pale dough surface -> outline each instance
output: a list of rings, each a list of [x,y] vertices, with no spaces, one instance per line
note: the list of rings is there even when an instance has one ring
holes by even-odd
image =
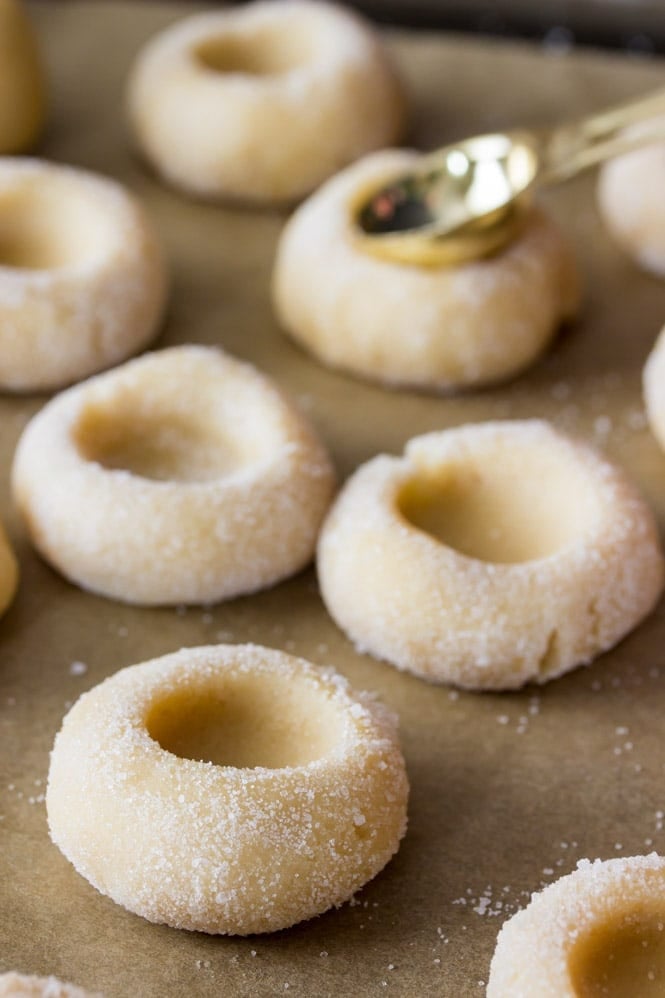
[[[181,21],[161,32],[139,53],[127,86],[130,115],[138,144],[149,161],[167,181],[187,191],[207,197],[229,197],[265,203],[289,201],[307,194],[327,177],[366,152],[394,142],[401,132],[404,112],[401,88],[376,34],[359,17],[341,7],[312,0],[251,3],[238,9],[199,14]]]
[[[661,447],[665,450],[665,328],[660,334],[649,356],[643,372],[643,388],[646,411],[650,427]]]
[[[329,612],[359,649],[425,678],[477,689],[517,688],[529,681],[542,683],[592,658],[615,644],[652,609],[663,587],[663,560],[654,516],[624,474],[587,446],[571,440],[546,423],[534,420],[472,424],[411,439],[401,457],[380,455],[359,468],[345,484],[324,523],[318,545],[317,564],[322,595]]]
[[[19,0],[0,0],[0,155],[15,154],[29,149],[36,141],[43,127],[46,107],[45,85],[39,52],[31,25]]]
[[[332,179],[298,208],[286,226],[279,243],[273,277],[273,302],[284,330],[325,364],[385,384],[445,391],[505,380],[532,364],[547,346],[561,322],[575,314],[581,292],[573,256],[557,227],[543,213],[534,211],[518,238],[496,257],[452,267],[422,267],[379,260],[360,249],[354,237],[353,212],[361,191],[409,171],[417,160],[416,153],[392,150],[370,155]]]
[[[143,348],[157,333],[165,303],[167,282],[161,251],[151,226],[140,205],[120,184],[89,172],[39,160],[10,158],[0,161],[0,390],[29,391],[59,388],[119,362]]]
[[[327,452],[302,415],[269,379],[250,366],[214,348],[184,346],[149,354],[62,393],[47,404],[26,427],[17,447],[13,469],[13,493],[35,547],[55,568],[82,587],[119,600],[146,605],[213,602],[264,588],[302,569],[312,557],[320,524],[333,495],[334,473]]]
[[[0,615],[4,612],[12,601],[18,582],[18,565],[15,557],[2,525],[0,523]]]
[[[51,837],[77,869],[101,892],[146,919],[196,931],[242,935],[280,930],[344,902],[388,863],[405,831],[408,785],[394,717],[367,694],[355,694],[341,676],[279,651],[252,645],[191,648],[121,671],[82,696],[64,720],[52,752],[46,800]]]
[[[601,995],[622,998],[661,998],[664,989],[665,905],[665,858],[653,855],[580,862],[576,871],[560,879],[533,896],[528,906],[506,922],[499,933],[490,971],[486,998],[593,998]]]
[[[0,975],[0,998],[104,998],[98,993],[92,993],[69,983],[64,983],[53,976],[43,977],[8,972]]]
[[[660,277],[665,277],[665,205],[662,193],[665,186],[665,142],[661,141],[608,161],[600,170],[597,194],[600,213],[612,236],[640,267]],[[665,128],[665,118],[658,120],[658,127]],[[638,131],[654,126],[636,126]]]

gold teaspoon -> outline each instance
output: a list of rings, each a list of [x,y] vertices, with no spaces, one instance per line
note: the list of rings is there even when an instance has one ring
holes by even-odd
[[[494,253],[516,236],[536,188],[564,181],[586,168],[640,146],[665,139],[665,121],[654,121],[652,128],[626,133],[626,127],[665,113],[665,89],[553,129],[520,130],[476,136],[424,155],[413,171],[377,188],[363,189],[354,203],[355,235],[360,249],[387,260],[426,266],[460,263]]]

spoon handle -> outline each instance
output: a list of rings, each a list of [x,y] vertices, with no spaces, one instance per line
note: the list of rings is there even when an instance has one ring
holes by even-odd
[[[583,170],[607,159],[658,140],[665,140],[665,90],[660,90],[552,130],[544,136],[542,155],[542,171],[538,182],[543,185],[563,181]],[[626,133],[627,127],[653,118],[649,127]]]

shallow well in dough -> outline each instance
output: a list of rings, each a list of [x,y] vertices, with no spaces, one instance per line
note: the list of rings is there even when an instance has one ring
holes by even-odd
[[[76,182],[65,176],[46,176],[42,170],[38,177],[26,176],[7,186],[0,193],[0,266],[32,270],[51,270],[72,266],[105,257],[115,240],[112,223],[107,214],[92,203],[88,193],[77,189]]]
[[[661,998],[665,992],[665,905],[659,911],[646,911],[642,908],[628,914],[624,913],[597,925],[580,939],[571,952],[569,963],[572,983],[579,998],[624,998]]]
[[[231,31],[202,41],[193,50],[194,57],[201,67],[214,73],[256,76],[272,76],[286,73],[305,65],[315,57],[318,44],[318,32],[315,23],[308,23],[306,30],[301,24],[286,32],[281,24],[266,24],[255,27],[252,32],[235,34]]]
[[[587,475],[565,450],[520,445],[512,440],[509,445],[496,443],[494,449],[479,447],[439,467],[420,462],[413,456],[414,470],[398,495],[398,510],[409,523],[463,554],[485,562],[516,563],[550,556],[582,536],[599,513],[599,504]]]
[[[318,690],[313,690],[310,682],[298,682],[294,677],[289,684],[271,682],[265,675],[237,674],[229,684],[215,677],[205,677],[204,682],[160,696],[152,705],[146,721],[149,734],[165,750],[183,758],[238,768],[279,768],[301,766],[328,755],[338,743],[345,722],[341,710],[332,703],[324,702]]]
[[[75,440],[79,451],[86,460],[94,461],[106,468],[124,470],[143,478],[160,481],[191,482],[213,481],[249,464],[255,459],[255,455],[246,451],[244,445],[230,427],[208,420],[203,413],[168,413],[158,406],[149,411],[135,411],[131,405],[122,410],[91,404],[85,408],[75,430]]]

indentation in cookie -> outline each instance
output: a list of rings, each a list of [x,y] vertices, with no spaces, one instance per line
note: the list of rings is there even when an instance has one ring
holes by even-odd
[[[303,682],[293,681],[288,684],[271,682],[268,675],[243,675],[235,677],[232,683],[209,682],[205,685],[178,689],[156,701],[151,707],[146,723],[149,734],[165,750],[183,758],[238,768],[264,768],[273,769],[301,766],[327,756],[339,742],[344,722],[340,709],[322,698],[321,693]]]
[[[572,982],[579,998],[636,998],[661,998],[665,991],[665,905],[660,912],[646,912],[643,906],[636,911],[619,915],[608,921],[595,925],[591,931],[582,936],[570,954],[569,963]]]
[[[449,463],[442,469],[423,466],[416,468],[398,496],[398,507],[403,517],[412,525],[465,555],[485,562],[516,563],[548,557],[575,541],[591,524],[598,508],[590,483],[576,468],[570,457],[562,453],[538,454],[533,446],[523,450],[520,446],[502,445],[499,452],[491,455],[480,452],[466,455],[464,461]]]
[[[113,239],[108,219],[91,202],[90,198],[74,188],[74,183],[67,178],[61,177],[46,178],[43,173],[37,178],[28,176],[0,194],[0,266],[20,269],[49,270],[72,266],[104,256]]]
[[[109,469],[121,469],[143,478],[159,481],[198,482],[213,481],[230,474],[253,462],[257,456],[244,443],[241,435],[233,434],[233,428],[211,420],[206,413],[170,413],[165,399],[161,404],[150,407],[129,404],[123,407],[89,404],[83,411],[75,429],[76,444],[82,456]]]
[[[269,76],[283,74],[306,64],[313,58],[311,33],[314,27],[310,24],[305,31],[302,27],[286,32],[283,25],[275,24],[255,28],[251,34],[234,35],[227,33],[219,37],[212,37],[200,43],[193,52],[198,63],[206,69],[216,73],[231,73],[255,76]]]

